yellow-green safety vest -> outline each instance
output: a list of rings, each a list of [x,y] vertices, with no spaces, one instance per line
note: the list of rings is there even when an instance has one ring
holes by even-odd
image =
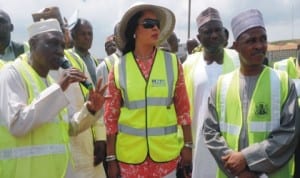
[[[67,49],[69,50],[64,50],[64,54],[67,59],[68,59],[71,64],[71,66],[79,70],[84,73],[85,73],[85,64],[83,60],[82,60],[80,56],[71,49]],[[80,83],[79,84],[80,88],[83,96],[84,97],[84,101],[87,101],[88,93],[89,95],[89,90],[84,86]],[[93,135],[93,139],[94,141],[96,137],[95,133],[95,129],[98,129],[93,125],[92,124],[91,129]]]
[[[298,106],[300,103],[300,82],[299,78],[300,76],[300,72],[298,72],[298,60],[294,57],[290,57],[286,59],[284,59],[282,60],[274,63],[274,69],[275,69],[287,72],[289,77],[295,82],[296,90],[297,88],[298,102]]]
[[[298,106],[300,106],[300,79],[293,79],[293,81],[294,81],[297,92],[298,100]]]
[[[0,70],[2,68],[5,62],[1,60],[0,61]]]
[[[149,155],[152,160],[156,162],[166,162],[174,159],[178,157],[180,152],[180,146],[177,134],[177,118],[173,102],[175,87],[178,77],[178,62],[175,54],[164,52],[158,49],[157,51],[148,81],[146,81],[140,70],[138,65],[134,58],[132,51],[128,53],[115,63],[114,68],[116,86],[121,91],[124,104],[122,105],[118,123],[118,133],[116,141],[116,156],[119,161],[131,164],[141,164],[146,158]]]
[[[66,109],[63,109],[57,117],[52,122],[46,123],[23,136],[17,137],[13,136],[8,129],[3,118],[0,121],[0,133],[1,137],[0,142],[0,177],[7,178],[42,178],[40,177],[49,178],[64,178],[67,167],[69,158],[69,150],[68,146],[69,140],[68,131],[67,114]],[[20,74],[28,93],[28,105],[47,87],[40,77],[31,67],[26,61],[18,58],[12,64]],[[47,77],[48,82],[52,83],[54,81],[49,77]],[[25,53],[22,57],[27,57]]]
[[[193,79],[194,73],[196,70],[200,70],[196,67],[198,66],[197,64],[199,61],[198,57],[199,55],[203,55],[203,52],[198,53],[190,55],[195,57],[191,59],[185,61],[183,65],[185,80],[187,90],[189,98],[190,106],[190,114],[192,119],[194,115],[194,100],[197,98],[194,98],[194,81]],[[236,68],[240,66],[239,61],[238,55],[234,50],[228,49],[224,49],[224,59],[222,67],[222,73],[224,74],[228,73],[232,71]]]
[[[280,116],[282,105],[286,100],[288,93],[288,77],[286,72],[276,71],[266,66],[259,77],[251,99],[247,120],[247,126],[249,145],[256,143],[261,142],[269,137],[269,134],[280,126]],[[217,85],[216,106],[219,122],[221,134],[225,139],[229,147],[233,150],[238,151],[239,139],[242,123],[242,104],[240,100],[239,77],[239,70],[236,70],[228,74],[222,75],[219,79]],[[267,176],[271,178],[288,178],[291,174],[293,158],[291,159],[289,164],[285,165],[277,171]],[[217,177],[221,178],[225,178],[226,176],[219,168]],[[271,91],[268,93],[260,91]]]
[[[84,62],[78,54],[74,53],[72,49],[67,49],[69,50],[64,50],[64,54],[65,56],[69,61],[72,67],[73,67],[79,70],[84,73],[85,73],[85,64]],[[84,97],[85,102],[87,99],[87,95],[88,97],[89,90],[80,83],[79,83],[81,91]]]
[[[110,71],[116,60],[119,60],[119,58],[117,54],[115,53],[113,53],[113,54],[104,58],[104,61],[107,67],[108,71]]]
[[[288,73],[289,78],[293,79],[297,79],[298,77],[297,62],[296,58],[292,57],[288,57],[290,58],[284,59],[282,60],[274,63],[274,69],[284,71]]]

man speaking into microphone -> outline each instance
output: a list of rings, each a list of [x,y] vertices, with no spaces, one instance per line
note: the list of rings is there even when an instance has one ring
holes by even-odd
[[[23,54],[13,62],[6,65],[0,70],[0,133],[1,137],[0,142],[0,177],[44,178],[65,177],[68,172],[69,162],[69,136],[75,136],[87,129],[98,120],[105,99],[104,95],[105,87],[101,88],[101,78],[94,89],[89,89],[89,95],[84,103],[80,105],[80,109],[75,110],[71,99],[76,98],[76,92],[71,96],[67,96],[67,91],[72,90],[71,86],[87,79],[85,75],[77,69],[71,68],[64,70],[62,74],[56,82],[48,75],[50,70],[57,70],[61,65],[60,61],[64,54],[64,43],[63,34],[56,19],[50,19],[34,23],[28,28],[30,52]],[[45,169],[47,169],[47,173],[45,175]]]
[[[63,58],[61,58],[60,61],[60,67],[64,69],[67,69],[72,68],[72,67],[67,59]],[[87,89],[89,90],[93,88],[93,84],[87,80],[82,80],[84,81],[80,81],[80,82],[82,85],[83,86]]]
[[[67,172],[66,178],[84,178],[88,177],[92,178],[99,177],[106,177],[105,172],[103,167],[101,163],[105,154],[105,144],[106,136],[105,129],[102,118],[98,118],[97,122],[93,124],[90,128],[79,134],[75,137],[70,137],[71,153],[73,164]],[[64,71],[72,71],[76,69],[80,71],[87,77],[84,79],[92,83],[92,82],[88,69],[84,62],[79,55],[65,48],[64,51],[64,58],[67,59],[72,67],[71,69],[64,69],[63,70],[61,66],[58,71],[56,70],[51,70],[50,75],[57,81],[59,81],[59,76],[68,77],[64,75]],[[89,90],[81,83],[77,82],[71,84],[65,92],[70,102],[69,106],[72,110],[76,111],[80,111],[87,99],[90,94]],[[62,16],[58,7],[46,7],[40,11],[32,14],[33,20],[38,21],[45,19],[53,18],[59,21],[61,30],[66,38],[64,39],[68,39],[69,35],[68,34],[69,30],[66,28],[67,24],[64,24]],[[65,45],[66,48],[70,45]],[[67,40],[64,41],[67,43]]]

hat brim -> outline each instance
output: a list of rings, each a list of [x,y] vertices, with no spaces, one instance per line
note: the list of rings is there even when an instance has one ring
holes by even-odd
[[[160,44],[170,36],[174,29],[175,23],[175,17],[174,13],[170,10],[166,8],[159,6],[148,4],[141,4],[132,7],[125,12],[118,26],[117,30],[116,39],[116,43],[119,49],[123,50],[125,46],[127,41],[125,35],[125,31],[127,27],[128,21],[137,13],[141,11],[150,10],[154,12],[157,16],[157,17],[160,21],[160,34],[157,45],[159,45]]]

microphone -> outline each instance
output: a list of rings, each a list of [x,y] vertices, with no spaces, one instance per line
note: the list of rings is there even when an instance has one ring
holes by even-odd
[[[60,61],[59,64],[60,62],[60,67],[64,69],[67,69],[72,67],[69,62],[70,61],[66,60],[63,56],[61,59],[60,57]],[[89,81],[85,80],[80,82],[85,88],[89,90],[93,88],[92,82],[91,84]]]

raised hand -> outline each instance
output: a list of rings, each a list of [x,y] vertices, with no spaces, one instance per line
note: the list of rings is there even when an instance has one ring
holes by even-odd
[[[104,96],[105,91],[107,87],[107,85],[106,85],[101,88],[102,80],[102,78],[100,78],[97,83],[97,87],[96,85],[95,89],[91,89],[89,92],[89,97],[87,103],[87,107],[90,112],[94,114],[95,113],[100,110],[103,106],[106,98],[110,97],[108,96]]]
[[[64,91],[68,88],[71,83],[80,82],[86,80],[87,78],[82,72],[75,68],[68,68],[63,71],[63,74],[59,80],[58,84],[59,84],[62,90]]]

